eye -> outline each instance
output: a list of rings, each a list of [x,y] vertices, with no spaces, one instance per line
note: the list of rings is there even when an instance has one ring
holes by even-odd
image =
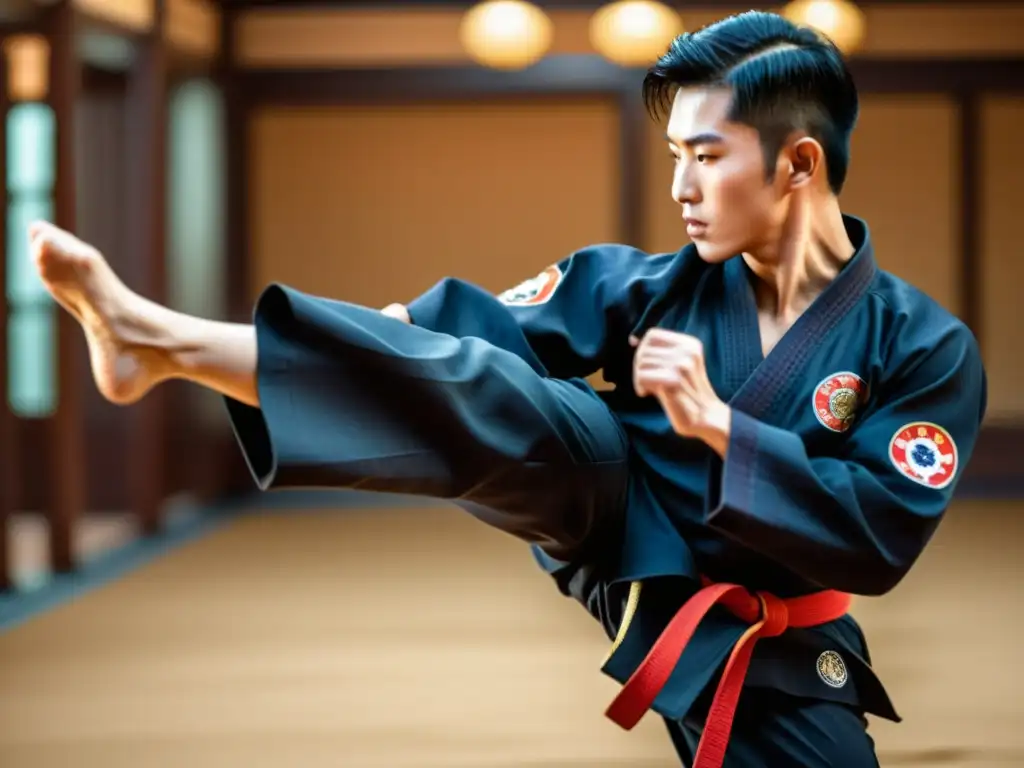
[[[706,154],[699,154],[695,157],[699,163],[704,164],[713,160],[714,158],[713,156]]]

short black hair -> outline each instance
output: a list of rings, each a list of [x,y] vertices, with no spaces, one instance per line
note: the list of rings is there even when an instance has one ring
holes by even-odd
[[[667,52],[648,70],[643,83],[643,98],[649,112],[656,119],[670,110],[677,88],[691,86],[728,87],[734,94],[729,119],[759,130],[768,178],[772,177],[779,151],[793,130],[804,130],[822,144],[825,154],[829,185],[836,195],[842,190],[849,166],[850,138],[859,114],[857,90],[843,56],[833,42],[814,29],[797,25],[775,13],[751,11],[731,16],[675,39]]]

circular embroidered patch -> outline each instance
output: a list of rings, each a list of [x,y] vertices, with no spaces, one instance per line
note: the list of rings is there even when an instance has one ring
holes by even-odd
[[[822,380],[814,390],[813,403],[815,413],[820,423],[830,430],[841,433],[847,431],[855,419],[859,409],[865,398],[867,389],[865,382],[857,375],[851,372],[839,372],[831,375]]]
[[[549,300],[562,280],[563,274],[558,265],[552,265],[535,277],[499,294],[498,299],[504,304],[511,306],[533,306],[543,304]]]
[[[833,688],[841,688],[848,682],[848,670],[841,656],[836,651],[825,651],[818,657],[816,665],[817,672],[822,681]]]
[[[944,488],[952,482],[958,469],[958,453],[954,440],[944,428],[930,422],[915,422],[906,425],[895,433],[890,443],[889,452],[893,464],[908,478],[920,484],[937,489]]]

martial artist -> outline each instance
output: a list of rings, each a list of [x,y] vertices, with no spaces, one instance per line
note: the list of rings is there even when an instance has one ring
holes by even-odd
[[[225,394],[235,432],[260,488],[342,487],[447,498],[483,521],[524,540],[563,591],[586,605],[613,642],[603,670],[624,685],[607,715],[628,729],[649,709],[663,717],[683,764],[698,766],[877,766],[864,714],[899,719],[872,668],[865,640],[848,610],[850,594],[881,595],[897,585],[919,557],[941,520],[976,441],[986,402],[985,376],[975,338],[961,322],[919,291],[877,267],[868,225],[838,207],[858,110],[857,92],[842,57],[830,42],[773,14],[750,12],[679,37],[643,81],[651,109],[668,108],[667,141],[675,168],[672,190],[692,242],[677,253],[650,255],[622,244],[585,247],[497,297],[453,277],[385,313],[272,285],[259,297],[252,326],[217,323],[174,313],[127,290],[92,247],[44,223],[30,233],[40,274],[56,298],[85,328],[98,388],[113,402],[132,403],[161,380],[184,378]],[[614,390],[596,394],[583,379],[600,369]]]

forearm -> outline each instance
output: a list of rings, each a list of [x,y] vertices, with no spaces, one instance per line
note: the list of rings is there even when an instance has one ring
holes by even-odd
[[[726,459],[730,440],[732,421],[732,412],[730,407],[724,403],[718,402],[713,407],[708,409],[703,418],[703,426],[700,437],[722,460]]]
[[[742,414],[734,414],[726,459],[712,465],[707,497],[706,518],[709,525],[784,565],[809,580],[825,587],[860,594],[881,595],[896,585],[917,558],[941,517],[942,504],[937,496],[927,504],[916,500],[914,492],[900,495],[885,485],[883,478],[858,465],[835,458],[809,458],[800,436],[762,423]]]

